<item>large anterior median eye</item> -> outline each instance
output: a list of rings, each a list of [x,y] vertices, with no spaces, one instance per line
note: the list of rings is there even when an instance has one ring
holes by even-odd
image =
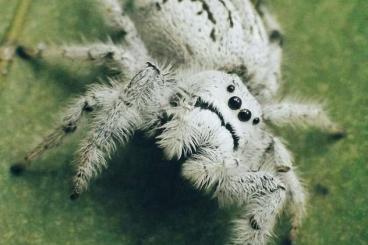
[[[230,98],[228,102],[228,105],[230,109],[235,110],[236,110],[240,108],[242,104],[242,102],[240,98],[236,96],[234,96]]]
[[[249,121],[251,117],[252,114],[250,113],[252,112],[247,109],[242,109],[238,114],[238,116],[239,120],[245,122],[245,121]]]

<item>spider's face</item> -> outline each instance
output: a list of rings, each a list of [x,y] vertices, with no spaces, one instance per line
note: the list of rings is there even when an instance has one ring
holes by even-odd
[[[231,134],[234,144],[234,149],[236,149],[238,145],[243,143],[260,124],[262,111],[260,105],[242,82],[238,76],[216,71],[204,71],[191,76],[186,80],[189,85],[190,90],[197,98],[195,106],[203,110],[209,110],[215,114],[223,127]],[[208,120],[206,117],[204,120]]]

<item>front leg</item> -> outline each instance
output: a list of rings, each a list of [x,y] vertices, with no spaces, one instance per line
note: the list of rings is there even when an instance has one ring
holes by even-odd
[[[117,99],[111,101],[97,112],[94,119],[91,130],[89,134],[82,144],[78,154],[77,169],[73,181],[73,192],[70,198],[74,199],[78,197],[80,193],[87,189],[90,180],[100,172],[107,165],[106,160],[116,148],[115,142],[126,143],[133,132],[137,129],[141,128],[144,120],[142,116],[150,102],[152,94],[158,91],[154,89],[165,81],[160,74],[158,68],[149,63],[146,68],[140,71],[125,87],[118,90],[120,93]],[[106,98],[109,98],[109,94],[105,94]]]
[[[119,99],[110,105],[97,113],[93,123],[92,128],[85,140],[82,143],[78,153],[78,157],[76,163],[76,172],[73,181],[73,192],[71,196],[72,199],[76,199],[84,190],[86,190],[91,179],[99,174],[102,169],[107,166],[106,159],[110,157],[113,152],[116,148],[116,142],[124,144],[128,141],[129,137],[140,124],[140,117],[136,108],[127,106],[123,100]]]
[[[195,154],[184,163],[182,172],[183,176],[191,182],[196,187],[203,190],[213,192],[221,205],[237,204],[243,208],[244,212],[235,222],[231,244],[265,244],[269,235],[272,231],[276,218],[284,204],[286,187],[278,178],[269,173],[261,171],[253,172],[246,171],[237,165],[237,161],[229,155],[209,149],[202,149],[200,152]]]
[[[197,149],[183,164],[182,173],[183,177],[190,181],[197,188],[212,193],[222,207],[233,204],[240,206],[244,211],[240,218],[236,220],[231,241],[232,244],[265,244],[272,231],[277,216],[282,208],[285,201],[286,187],[282,181],[275,175],[269,172],[263,171],[251,171],[244,167],[245,165],[233,156],[233,147],[228,148],[227,136],[222,128],[217,128],[212,125],[210,134],[203,134],[204,130],[200,131],[204,136],[199,138],[200,145]]]
[[[31,165],[33,161],[39,158],[46,152],[60,145],[65,137],[76,131],[79,122],[83,115],[91,112],[102,106],[107,104],[116,99],[120,95],[118,94],[119,86],[117,85],[113,86],[99,85],[95,85],[83,96],[75,99],[66,110],[61,121],[52,132],[45,136],[43,140],[27,153],[23,161],[13,164],[10,169],[13,174],[19,174]]]

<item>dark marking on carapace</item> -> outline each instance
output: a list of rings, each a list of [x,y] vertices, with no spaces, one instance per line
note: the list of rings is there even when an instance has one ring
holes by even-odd
[[[213,28],[210,34],[210,37],[215,43],[216,39],[215,29]]]
[[[209,20],[214,24],[216,24],[216,21],[213,14],[210,9],[208,4],[207,4],[205,0],[190,0],[193,2],[197,2],[197,1],[201,3],[202,5],[203,10],[207,13],[208,17]]]
[[[228,18],[231,29],[234,25],[234,24],[231,11],[229,10],[224,0],[219,0],[221,4],[225,7],[228,13]]]
[[[159,11],[161,10],[161,6],[160,3],[157,2],[155,5],[156,6],[156,10]]]
[[[185,47],[185,48],[190,55],[192,56],[194,53],[190,45],[186,44]]]

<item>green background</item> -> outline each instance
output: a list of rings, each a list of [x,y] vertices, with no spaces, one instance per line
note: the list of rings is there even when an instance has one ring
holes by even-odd
[[[45,155],[42,159],[35,161],[31,169],[21,177],[10,176],[8,169],[11,163],[18,160],[52,128],[59,117],[59,113],[71,98],[85,91],[86,85],[108,74],[102,69],[96,69],[84,64],[56,61],[45,63],[34,63],[16,57],[7,76],[0,76],[0,244],[223,244],[229,233],[229,224],[236,211],[218,209],[216,203],[207,196],[197,192],[179,178],[179,169],[176,163],[159,161],[162,155],[148,142],[138,135],[129,146],[115,155],[110,163],[110,167],[93,183],[89,191],[76,202],[69,201],[70,181],[73,172],[71,166],[73,155],[84,132],[80,132],[66,140],[65,145]],[[286,35],[284,67],[284,84],[282,94],[324,101],[333,119],[345,127],[348,132],[347,138],[337,142],[332,141],[319,130],[286,128],[276,130],[278,134],[287,139],[309,192],[308,215],[301,230],[298,244],[366,244],[368,240],[368,197],[367,193],[368,175],[368,94],[368,0],[306,0],[302,1],[274,0],[272,5],[282,25]],[[89,41],[107,40],[110,31],[105,28],[92,0],[88,1],[64,0],[34,0],[20,38],[22,44],[32,46],[41,41],[60,44]],[[4,36],[18,1],[0,0],[0,39]],[[290,226],[284,214],[276,231],[275,244],[285,244],[284,239]]]

